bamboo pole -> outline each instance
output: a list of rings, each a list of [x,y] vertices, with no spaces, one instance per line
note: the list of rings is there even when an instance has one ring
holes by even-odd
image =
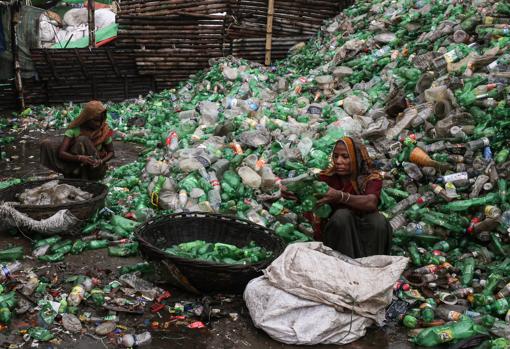
[[[11,9],[14,11],[11,15],[12,43],[13,61],[14,65],[16,90],[17,90],[19,101],[19,106],[21,107],[21,111],[25,109],[25,103],[23,87],[22,79],[21,74],[21,67],[19,59],[19,54],[18,37],[17,28],[20,18],[21,5],[17,2]]]
[[[266,32],[266,46],[265,61],[265,65],[268,66],[271,62],[271,57],[272,35],[272,27],[273,23],[274,7],[274,0],[269,0],[268,3],[267,19]]]
[[[95,33],[95,0],[88,0],[87,6],[88,8],[88,18],[89,44],[89,48],[95,48],[96,46]]]

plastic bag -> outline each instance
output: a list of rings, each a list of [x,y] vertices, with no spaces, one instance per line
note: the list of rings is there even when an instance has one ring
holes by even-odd
[[[385,318],[385,308],[391,303],[393,286],[408,263],[408,257],[374,256],[357,259],[351,259],[325,246],[319,242],[291,244],[264,272],[264,276],[251,281],[245,289],[244,298],[255,326],[262,329],[273,338],[284,343],[306,345],[319,344],[346,344],[364,336],[367,327],[373,323],[382,324]],[[329,265],[327,269],[319,269],[316,265]]]

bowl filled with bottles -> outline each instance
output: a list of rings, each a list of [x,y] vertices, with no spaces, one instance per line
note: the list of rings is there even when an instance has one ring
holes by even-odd
[[[135,231],[135,235],[140,244],[140,249],[143,257],[150,261],[160,263],[163,267],[170,281],[174,284],[191,292],[200,293],[218,292],[241,293],[248,282],[255,277],[259,276],[264,268],[283,252],[285,245],[282,239],[269,229],[246,220],[226,215],[197,212],[185,212],[157,217],[150,220],[142,225]]]

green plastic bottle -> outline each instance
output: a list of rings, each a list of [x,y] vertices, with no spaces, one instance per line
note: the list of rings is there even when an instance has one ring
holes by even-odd
[[[472,282],[474,274],[475,266],[475,260],[473,257],[469,257],[465,259],[464,260],[460,268],[462,273],[461,276],[460,280],[463,286],[469,286]]]
[[[463,212],[474,206],[491,205],[498,203],[500,199],[498,193],[490,193],[485,196],[476,198],[451,202],[443,206],[443,210],[447,212]]]
[[[332,211],[332,209],[330,205],[326,204],[315,209],[314,212],[319,218],[327,218],[331,215]]]
[[[88,241],[86,249],[93,250],[100,249],[108,247],[109,243],[109,241],[107,240],[90,240],[92,241]]]
[[[464,316],[461,321],[453,322],[440,326],[428,328],[421,331],[417,336],[412,339],[413,343],[420,346],[430,347],[437,346],[444,343],[448,343],[457,340],[466,339],[472,337],[477,334],[487,334],[487,331],[482,327],[474,324],[472,320]]]
[[[499,283],[503,278],[502,275],[495,273],[491,273],[488,278],[482,294],[487,295],[492,295],[494,292]]]
[[[412,263],[416,266],[421,266],[422,264],[420,252],[419,253],[418,248],[415,242],[411,242],[408,246],[408,249]]]
[[[34,248],[37,248],[48,245],[52,246],[53,245],[60,241],[63,238],[60,236],[55,236],[44,239],[35,241]]]
[[[403,325],[407,328],[408,328],[412,329],[417,327],[418,325],[418,319],[415,317],[411,315],[405,315],[404,319],[403,320]]]
[[[435,316],[433,306],[427,303],[423,303],[423,305],[421,308],[421,317],[424,323],[431,323],[434,319]]]
[[[510,308],[509,299],[507,298],[500,298],[493,302],[493,303],[485,305],[485,310],[490,313],[494,313],[498,315],[502,315],[506,313]]]
[[[70,240],[63,240],[65,241],[61,241],[51,246],[50,251],[50,252],[54,253],[58,252],[62,250],[64,251],[68,248],[67,247],[68,245],[71,249],[72,248],[73,242]],[[69,248],[69,250],[68,253],[70,250]]]
[[[87,242],[86,242],[82,240],[76,240],[73,244],[71,249],[71,253],[75,255],[78,254],[79,254],[84,251],[87,246]]]
[[[153,266],[147,262],[141,262],[132,265],[124,266],[119,269],[119,274],[122,275],[139,271],[143,273],[152,272],[153,270]]]
[[[96,288],[95,288],[90,291],[90,298],[96,305],[101,306],[104,304],[105,300],[105,293],[102,289]]]
[[[24,254],[24,252],[23,247],[17,246],[19,247],[15,247],[3,250],[0,251],[0,261],[14,261],[22,258]]]
[[[132,242],[130,243],[126,243],[121,245],[108,247],[108,252],[109,256],[126,257],[130,256],[134,256],[138,253],[138,249],[139,245],[138,242]]]
[[[63,253],[55,253],[55,254],[39,256],[38,259],[39,260],[45,262],[56,262],[63,261],[65,256]]]
[[[0,323],[4,324],[8,324],[11,322],[12,318],[12,314],[9,308],[5,306],[1,305],[0,306]]]
[[[496,156],[495,159],[496,164],[501,164],[505,162],[508,158],[510,154],[510,149],[506,148],[504,148],[499,151]]]
[[[28,333],[30,337],[34,339],[42,342],[46,342],[49,341],[54,338],[54,335],[47,329],[39,327],[36,327],[28,329]]]

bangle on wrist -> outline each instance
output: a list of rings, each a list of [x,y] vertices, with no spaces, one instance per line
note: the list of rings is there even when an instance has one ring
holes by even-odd
[[[344,201],[344,192],[343,191],[339,191],[340,195],[341,193],[341,198],[339,200],[342,204]]]
[[[348,201],[349,201],[351,196],[350,193],[346,193],[347,195],[347,199],[345,199],[344,203],[348,203]]]

